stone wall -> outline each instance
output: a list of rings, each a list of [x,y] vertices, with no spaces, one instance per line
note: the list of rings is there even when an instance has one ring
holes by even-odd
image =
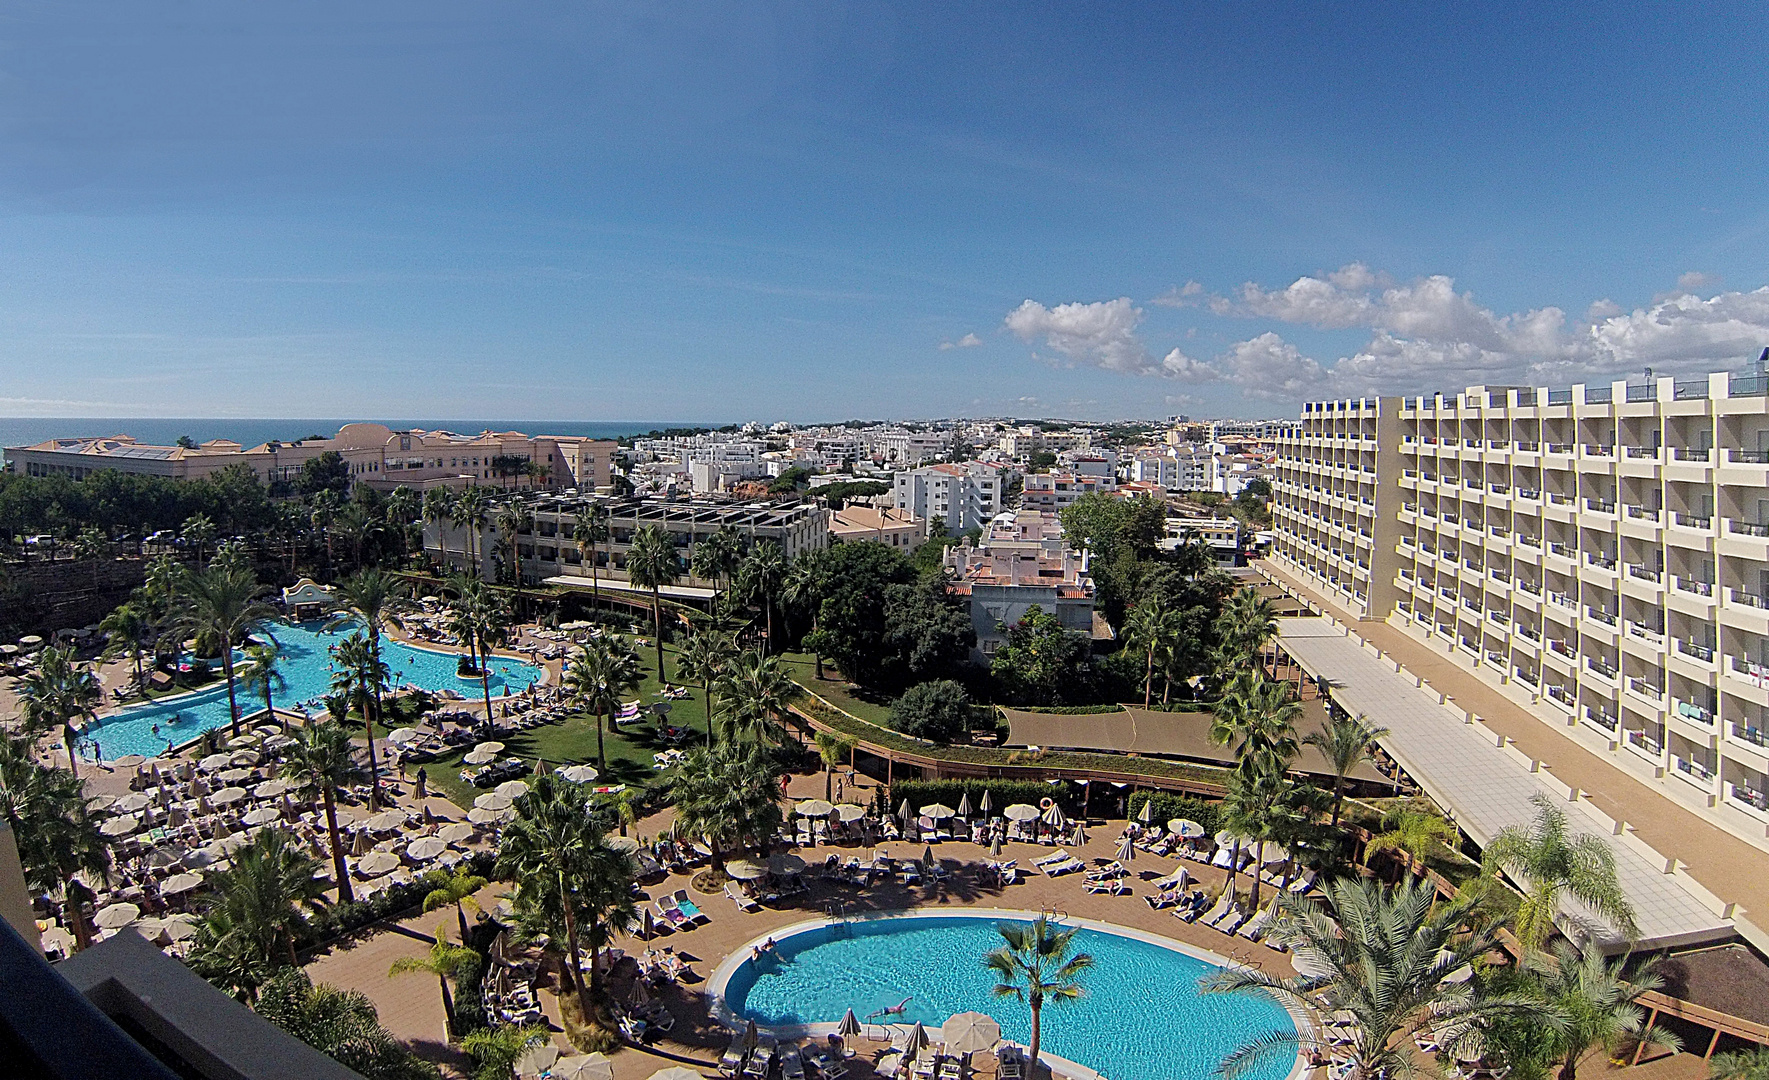
[[[50,562],[8,563],[0,567],[0,633],[10,639],[25,634],[50,635],[55,629],[84,626],[100,621],[144,581],[145,562],[134,559],[107,559],[103,560],[57,560]]]

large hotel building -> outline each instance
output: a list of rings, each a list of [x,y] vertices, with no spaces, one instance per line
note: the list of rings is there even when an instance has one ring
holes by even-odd
[[[1274,487],[1275,558],[1362,618],[1387,621],[1453,654],[1521,705],[1736,832],[1761,838],[1769,827],[1769,436],[1769,375],[1724,374],[1556,389],[1481,386],[1427,397],[1385,397],[1309,403],[1281,438]]]

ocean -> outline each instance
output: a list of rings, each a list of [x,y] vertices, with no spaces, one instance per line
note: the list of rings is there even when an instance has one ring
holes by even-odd
[[[183,434],[200,443],[212,439],[229,439],[250,447],[273,439],[291,441],[314,435],[333,436],[350,419],[250,418],[0,418],[0,452],[4,447],[29,445],[57,437],[97,437],[126,434],[145,444],[171,445]],[[448,420],[392,419],[376,421],[395,429],[443,429],[472,435],[485,430],[520,431],[529,434],[571,435],[612,439],[672,427],[723,426],[704,422],[668,421],[592,422],[517,420]]]

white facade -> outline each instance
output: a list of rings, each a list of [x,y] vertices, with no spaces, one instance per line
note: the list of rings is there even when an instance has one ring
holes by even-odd
[[[1116,493],[1117,482],[1113,476],[1087,476],[1070,473],[1027,474],[1023,482],[1022,507],[1050,512],[1059,512],[1084,495],[1095,493]]]
[[[939,465],[903,471],[894,475],[893,500],[896,509],[928,521],[930,532],[938,529],[951,536],[982,527],[1001,510],[1002,481],[999,468],[973,462],[962,465]]]

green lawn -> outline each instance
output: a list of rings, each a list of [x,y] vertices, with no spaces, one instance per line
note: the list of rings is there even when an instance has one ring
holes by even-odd
[[[890,727],[891,702],[886,697],[863,691],[858,696],[854,687],[836,674],[832,665],[825,664],[825,672],[829,677],[821,681],[817,681],[814,657],[808,653],[782,653],[781,658],[789,673],[795,680],[840,709],[869,722],[884,727]]]
[[[563,721],[516,734],[506,741],[507,753],[532,762],[537,756],[549,767],[570,763],[597,763],[597,735],[594,720],[587,714],[576,714]],[[604,734],[607,768],[603,775],[607,782],[643,787],[659,777],[652,755],[668,747],[648,724],[637,728],[628,727],[624,734]],[[484,792],[459,780],[462,750],[425,764],[430,787],[464,807],[471,806],[473,798]],[[671,721],[705,734],[705,699],[699,687],[690,687],[690,698],[672,702]],[[636,650],[646,677],[635,697],[646,704],[657,701],[662,685],[656,677],[654,647]],[[665,646],[666,662],[674,673],[673,649]]]

